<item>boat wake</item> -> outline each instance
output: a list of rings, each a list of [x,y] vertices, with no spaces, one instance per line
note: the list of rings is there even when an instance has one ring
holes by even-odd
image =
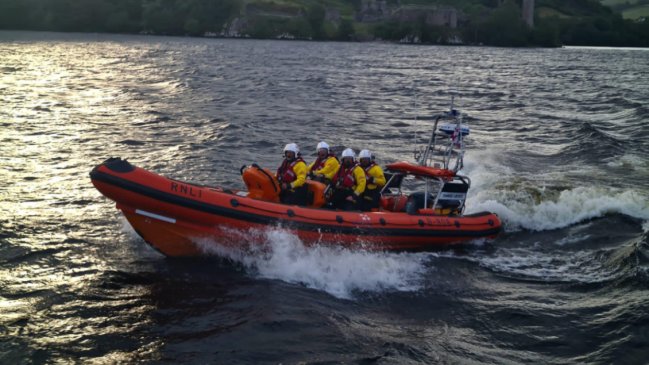
[[[421,281],[426,270],[425,263],[427,256],[418,254],[370,252],[361,250],[351,250],[340,247],[321,244],[306,246],[296,235],[279,228],[264,230],[255,230],[228,232],[239,237],[237,245],[228,244],[211,239],[196,240],[199,247],[207,254],[226,258],[241,264],[253,275],[263,278],[280,280],[291,283],[300,284],[310,288],[324,291],[338,298],[351,299],[356,292],[417,291],[422,287]]]
[[[547,253],[521,248],[508,250],[503,250],[496,256],[485,257],[469,256],[462,257],[462,259],[472,261],[493,272],[508,278],[533,282],[577,284],[597,284],[610,282],[618,278],[622,275],[619,268],[610,266],[607,261],[600,256],[609,256],[603,252],[599,256],[589,251],[580,251],[574,252],[567,256],[564,252]]]
[[[479,202],[471,203],[472,210],[479,211],[485,210],[494,212],[503,220],[507,231],[516,231],[522,229],[537,231],[552,230],[566,227],[608,214],[621,214],[644,220],[649,220],[649,200],[636,192],[630,191],[617,191],[610,189],[580,187],[561,191],[556,198],[538,201],[526,191],[502,191],[496,199],[491,192],[491,197],[487,198],[480,195],[476,197]]]
[[[467,162],[466,167],[472,177],[472,190],[469,197],[467,213],[486,211],[495,212],[503,221],[505,230],[509,232],[522,230],[543,231],[563,228],[610,214],[621,214],[649,222],[649,196],[638,191],[598,186],[581,186],[575,187],[570,183],[561,179],[559,175],[550,173],[545,175],[536,173],[529,177],[522,175],[512,179],[513,172],[487,156],[485,160]]]
[[[632,284],[641,283],[645,286],[649,279],[649,232],[625,242],[614,248],[600,248],[595,250],[587,248],[573,247],[560,250],[541,245],[535,245],[531,247],[512,247],[499,249],[497,255],[476,254],[475,252],[468,252],[457,254],[451,251],[436,253],[436,257],[441,258],[454,259],[472,262],[498,275],[512,279],[533,282],[570,284],[574,285],[613,284],[622,285],[625,281]],[[556,245],[571,245],[572,243],[561,240]],[[588,241],[588,237],[582,236],[581,241]]]

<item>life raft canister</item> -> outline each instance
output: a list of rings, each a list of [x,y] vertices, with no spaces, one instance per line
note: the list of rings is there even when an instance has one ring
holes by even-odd
[[[248,197],[255,199],[275,202],[279,202],[279,198],[280,188],[278,180],[275,177],[268,169],[263,169],[256,164],[253,164],[249,166],[243,166],[240,171],[243,179],[248,191]]]
[[[380,200],[381,207],[386,211],[397,212],[401,212],[405,211],[408,200],[408,197],[404,195],[397,195],[395,196],[382,196]]]

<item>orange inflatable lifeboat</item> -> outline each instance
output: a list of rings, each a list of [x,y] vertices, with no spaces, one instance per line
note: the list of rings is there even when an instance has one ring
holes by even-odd
[[[240,170],[248,191],[243,191],[193,184],[167,178],[133,165],[119,158],[111,158],[95,167],[89,174],[93,185],[105,196],[114,201],[138,234],[150,245],[167,256],[193,256],[202,254],[206,244],[236,245],[251,244],[255,242],[242,243],[240,233],[253,229],[280,227],[294,233],[306,244],[327,244],[375,250],[426,250],[480,238],[494,238],[501,230],[501,222],[495,214],[487,212],[468,215],[441,215],[425,206],[421,210],[408,204],[412,198],[401,194],[386,193],[382,200],[382,210],[372,212],[338,211],[323,208],[326,185],[309,181],[310,205],[306,207],[285,205],[278,202],[279,186],[272,172],[255,165],[245,166]],[[454,191],[440,192],[447,195],[447,200],[452,202]],[[436,197],[435,204],[443,201]]]

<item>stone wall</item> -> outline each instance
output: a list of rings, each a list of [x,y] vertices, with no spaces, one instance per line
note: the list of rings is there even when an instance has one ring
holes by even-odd
[[[423,16],[426,24],[436,26],[445,26],[453,29],[457,28],[458,22],[458,12],[455,8],[449,7],[433,7],[411,6],[404,6],[395,10],[392,14],[392,19],[402,22],[416,22]]]

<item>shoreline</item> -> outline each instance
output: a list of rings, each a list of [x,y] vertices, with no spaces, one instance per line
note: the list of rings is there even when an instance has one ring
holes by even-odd
[[[461,43],[461,44],[410,42],[404,42],[381,40],[349,40],[349,41],[329,39],[319,40],[300,38],[283,38],[279,37],[273,38],[259,38],[247,36],[242,37],[222,36],[198,36],[190,35],[160,34],[149,33],[107,32],[60,31],[56,30],[11,29],[10,29],[0,29],[0,33],[20,32],[31,33],[64,34],[84,34],[107,35],[142,36],[143,37],[162,37],[185,38],[199,39],[246,40],[286,41],[322,43],[326,42],[337,43],[354,43],[359,44],[363,43],[374,44],[383,44],[413,46],[434,46],[457,47],[481,47],[502,48],[525,49],[532,49],[545,48],[549,49],[566,47],[564,45],[559,45],[554,47],[540,46],[500,46],[484,44]],[[584,48],[590,46],[580,46]]]
[[[253,40],[299,42],[328,43],[355,43],[382,44],[412,46],[427,46],[460,47],[495,48],[528,49],[556,49],[560,48],[573,49],[626,50],[648,51],[649,47],[617,46],[570,45],[544,46],[533,45],[525,46],[501,46],[485,44],[462,43],[460,44],[436,43],[423,43],[401,42],[381,40],[367,40],[363,41],[355,40],[346,41],[342,40],[319,40],[300,38],[283,38],[279,37],[273,38],[240,37],[224,36],[205,36],[183,35],[144,33],[140,32],[138,33],[96,32],[67,31],[49,30],[12,29],[0,29],[0,33],[21,33],[65,34],[114,35],[134,36],[149,37],[165,37],[180,38],[203,39],[238,40]]]

